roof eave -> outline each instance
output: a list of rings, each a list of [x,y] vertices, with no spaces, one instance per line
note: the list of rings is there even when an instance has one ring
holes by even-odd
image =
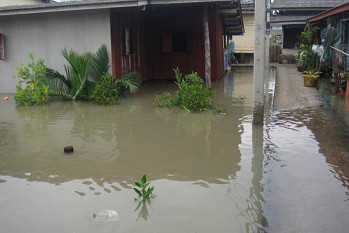
[[[312,23],[323,19],[327,17],[329,17],[333,15],[347,11],[349,11],[349,3],[347,3],[340,6],[333,8],[315,16],[308,18],[307,21],[308,23]]]
[[[201,4],[205,3],[210,4],[214,4],[229,3],[233,1],[229,0],[170,0],[172,1],[164,0],[148,0],[149,5],[166,5],[183,4],[193,4],[193,3],[197,4]]]
[[[145,0],[143,1],[129,1],[114,3],[116,2],[110,3],[106,3],[108,2],[102,3],[89,4],[71,5],[61,5],[57,4],[50,6],[49,5],[45,6],[46,4],[42,5],[42,7],[34,7],[30,8],[18,9],[0,10],[0,16],[19,15],[32,14],[43,13],[60,12],[67,11],[90,10],[102,9],[121,8],[127,8],[142,7],[147,5],[147,1]]]

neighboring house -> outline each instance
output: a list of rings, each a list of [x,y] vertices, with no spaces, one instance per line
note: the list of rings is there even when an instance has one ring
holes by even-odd
[[[241,6],[244,24],[244,26],[245,32],[243,36],[235,36],[233,37],[235,44],[235,50],[236,56],[240,63],[252,63],[254,62],[253,57],[254,53],[255,33],[255,29],[254,24],[255,26],[254,9],[255,7],[254,0],[241,0]]]
[[[301,42],[301,38],[300,36],[306,25],[306,20],[311,17],[325,11],[342,4],[348,2],[348,0],[274,0],[271,6],[271,10],[273,14],[271,16],[271,23],[273,27],[282,27],[283,48],[298,48]]]
[[[336,25],[334,25],[340,34],[341,35],[335,46],[339,49],[349,54],[349,3],[346,3],[339,6],[335,7],[320,14],[314,16],[307,19],[307,22],[311,24],[320,28],[321,32],[326,28],[328,24],[327,21],[330,17],[334,21]],[[345,66],[339,65],[340,69],[346,70],[344,71],[349,71],[349,57],[344,55],[345,59]]]
[[[35,59],[42,58],[47,66],[65,74],[64,67],[67,63],[61,54],[61,50],[65,48],[81,53],[89,51],[95,52],[102,44],[106,45],[111,58],[111,70],[114,76],[119,77],[133,71],[138,71],[142,76],[143,80],[157,80],[174,79],[174,68],[179,67],[183,75],[195,71],[204,79],[208,72],[212,80],[216,80],[224,73],[223,48],[226,35],[238,35],[243,33],[243,27],[240,4],[240,0],[105,0],[87,0],[71,2],[43,3],[35,5],[0,7],[0,14],[0,76],[0,93],[14,93],[17,82],[17,79],[12,78],[21,62],[27,63],[30,51],[34,53]],[[205,36],[209,38],[210,45],[209,50],[205,50]],[[204,22],[208,23],[208,34],[204,28]],[[205,21],[205,14],[207,8],[208,21]],[[211,68],[205,69],[208,60]]]

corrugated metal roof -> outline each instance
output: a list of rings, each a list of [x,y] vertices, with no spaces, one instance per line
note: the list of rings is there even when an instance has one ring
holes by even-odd
[[[118,8],[119,7],[143,7],[149,5],[162,5],[166,6],[170,4],[172,5],[195,4],[203,4],[210,3],[218,6],[218,11],[221,16],[227,33],[235,35],[240,35],[244,33],[244,29],[242,17],[240,1],[236,0],[148,0],[86,0],[82,1],[60,2],[43,3],[34,5],[26,5],[14,6],[0,7],[0,16],[23,14],[44,13],[62,11],[68,11],[77,10]]]
[[[250,13],[254,12],[255,4],[254,5],[254,0],[244,0],[246,1],[241,1],[241,8],[243,12],[252,12]]]
[[[296,9],[302,8],[305,10],[304,8],[332,8],[343,4],[348,2],[348,0],[274,0],[274,1],[271,5],[272,10],[273,9],[285,9],[298,8]]]
[[[37,9],[44,9],[62,7],[62,8],[66,7],[70,7],[77,6],[75,7],[82,6],[90,6],[95,5],[97,6],[101,4],[105,4],[124,3],[130,2],[133,3],[138,2],[138,0],[86,0],[82,1],[78,1],[64,2],[44,3],[31,5],[22,5],[12,6],[0,7],[0,12],[9,11],[31,10]]]
[[[317,15],[310,17],[307,20],[307,22],[315,22],[323,19],[327,17],[330,17],[337,14],[341,14],[341,13],[349,11],[349,2],[348,2],[344,4],[330,9]]]
[[[287,22],[294,23],[296,22],[305,23],[307,19],[314,15],[304,15],[300,16],[274,16],[270,18],[270,22],[273,23],[283,23]]]

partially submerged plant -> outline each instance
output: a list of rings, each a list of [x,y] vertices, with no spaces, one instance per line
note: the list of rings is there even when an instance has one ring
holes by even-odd
[[[135,192],[139,195],[139,199],[141,196],[144,199],[151,197],[153,195],[152,193],[154,189],[154,187],[148,187],[150,183],[151,182],[147,182],[146,175],[144,174],[141,180],[142,181],[136,181],[134,182],[135,184],[138,188],[133,188]],[[136,198],[135,200],[137,200]]]
[[[113,104],[123,96],[128,91],[131,93],[138,91],[142,81],[138,72],[132,72],[120,79],[117,78],[108,73],[110,60],[108,54],[106,45],[102,45],[96,53],[89,53],[79,54],[73,51],[62,50],[62,54],[69,63],[69,66],[65,66],[66,76],[62,75],[57,71],[50,69],[46,72],[49,79],[51,92],[56,95],[61,96],[66,99],[73,100],[80,99],[93,100],[97,103],[104,105],[109,105]]]
[[[178,105],[183,109],[189,112],[193,110],[194,111],[204,111],[208,109],[213,107],[213,102],[211,98],[215,93],[215,91],[205,88],[203,84],[204,82],[196,72],[183,76],[178,67],[174,69],[176,81],[174,82],[178,85],[179,89],[177,92],[177,95],[175,99],[172,99],[168,92],[164,92],[163,95],[157,96],[155,98],[155,104],[160,107],[166,107],[174,105]]]
[[[22,67],[17,68],[17,76],[13,76],[19,78],[18,84],[16,88],[17,91],[14,97],[15,100],[18,105],[22,105],[26,106],[33,105],[39,105],[46,104],[49,94],[49,87],[46,81],[46,72],[47,68],[44,64],[44,60],[40,58],[37,62],[34,62],[34,54],[30,53],[29,57],[31,61],[25,66],[23,62],[21,63]],[[23,83],[26,84],[25,88],[21,88]]]
[[[174,100],[170,94],[169,92],[163,92],[163,94],[161,95],[156,95],[155,98],[155,105],[159,107],[169,107],[174,105]]]
[[[65,66],[66,76],[61,75],[59,72],[51,69],[48,70],[47,75],[50,82],[50,88],[54,94],[62,96],[66,99],[74,100],[79,99],[90,99],[95,87],[101,80],[104,74],[108,72],[109,66],[109,58],[106,46],[102,45],[95,54],[88,52],[81,55],[72,50],[63,49],[61,52],[64,57],[68,62],[70,66]],[[88,80],[90,76],[92,80]]]
[[[227,111],[225,108],[223,109],[217,107],[216,109],[216,113],[220,115],[224,115],[228,112]]]
[[[115,78],[109,73],[105,73],[102,77],[100,81],[95,87],[91,98],[95,102],[102,105],[111,105],[116,103],[123,96],[126,91],[129,91],[130,93],[134,93],[138,90],[141,83],[140,75],[136,72],[131,72],[126,76],[121,79]]]

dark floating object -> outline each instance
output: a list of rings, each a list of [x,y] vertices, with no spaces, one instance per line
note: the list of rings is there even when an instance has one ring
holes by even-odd
[[[70,153],[74,152],[74,150],[73,146],[68,146],[64,148],[64,152],[66,153]]]

